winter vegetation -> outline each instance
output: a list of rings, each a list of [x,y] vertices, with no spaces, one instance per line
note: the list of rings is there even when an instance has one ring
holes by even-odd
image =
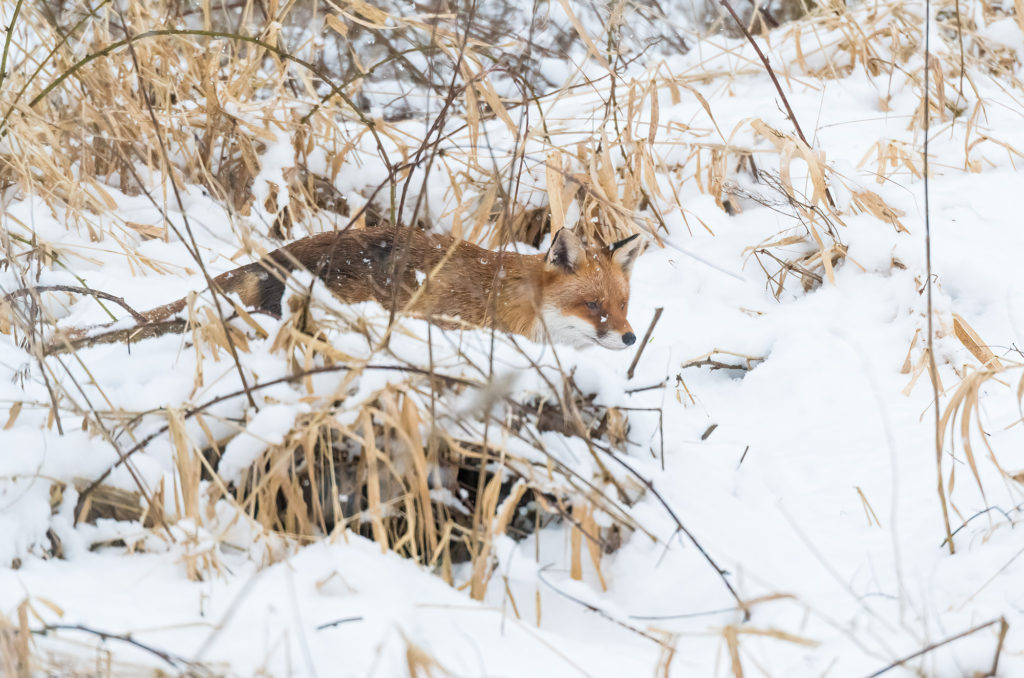
[[[1019,0],[770,0],[574,0],[418,2],[383,0],[1,0],[0,124],[0,674],[7,676],[878,676],[1024,676],[1024,409],[1024,236],[1018,203],[1024,183],[1024,4]],[[301,237],[387,225],[444,234],[502,253],[543,254],[564,226],[598,249],[638,233],[648,245],[633,267],[628,317],[638,341],[625,351],[555,344],[489,329],[432,324],[396,304],[342,303],[308,270],[287,274],[281,314],[254,311],[209,281]],[[144,312],[185,296],[182,312],[156,324]]]

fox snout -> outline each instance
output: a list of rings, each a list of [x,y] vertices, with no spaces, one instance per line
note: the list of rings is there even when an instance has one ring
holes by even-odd
[[[598,336],[597,343],[602,346],[614,350],[623,350],[633,345],[636,341],[636,335],[631,331],[627,331],[623,333],[607,333],[604,337]]]
[[[606,348],[614,350],[623,350],[635,344],[636,340],[636,336],[633,332],[630,326],[626,322],[624,331],[619,330],[597,331],[596,343]]]
[[[628,323],[623,320],[619,322],[610,322],[610,318],[596,318],[584,311],[580,312],[573,308],[569,312],[556,306],[548,306],[543,309],[544,330],[551,341],[572,345],[582,348],[596,344],[604,348],[615,350],[623,350],[636,343],[636,337]]]
[[[622,311],[592,318],[594,336],[592,340],[603,347],[615,350],[623,350],[636,343],[636,338],[631,326],[624,316],[626,312]]]

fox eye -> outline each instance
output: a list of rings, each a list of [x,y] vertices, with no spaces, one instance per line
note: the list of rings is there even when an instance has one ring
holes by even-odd
[[[596,312],[599,310],[599,306],[597,302],[593,301],[586,301],[585,306],[592,312]]]
[[[625,310],[626,304],[627,303],[623,302],[620,305],[620,310]]]

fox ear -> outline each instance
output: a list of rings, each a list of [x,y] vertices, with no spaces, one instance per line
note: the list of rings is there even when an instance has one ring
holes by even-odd
[[[581,259],[585,254],[583,245],[578,235],[570,229],[562,228],[555,234],[552,244],[545,257],[545,262],[548,267],[567,273],[575,273]]]
[[[612,254],[612,261],[620,267],[624,274],[629,277],[633,264],[638,256],[644,250],[644,241],[639,238],[639,234],[635,234],[629,237],[611,244],[609,248]]]

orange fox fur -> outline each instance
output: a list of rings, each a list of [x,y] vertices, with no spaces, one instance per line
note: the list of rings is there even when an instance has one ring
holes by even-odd
[[[539,341],[546,340],[583,346],[594,343],[611,349],[625,348],[636,340],[627,319],[630,269],[642,246],[636,235],[602,249],[587,247],[573,231],[564,228],[557,233],[547,254],[530,255],[490,251],[450,236],[392,227],[376,228],[325,233],[301,239],[268,254],[264,259],[216,276],[213,283],[223,292],[237,294],[245,306],[280,315],[285,273],[300,268],[312,272],[345,304],[374,300],[388,307],[396,300],[398,307],[445,327],[492,327]],[[142,314],[151,322],[167,319],[185,309],[185,298]]]

